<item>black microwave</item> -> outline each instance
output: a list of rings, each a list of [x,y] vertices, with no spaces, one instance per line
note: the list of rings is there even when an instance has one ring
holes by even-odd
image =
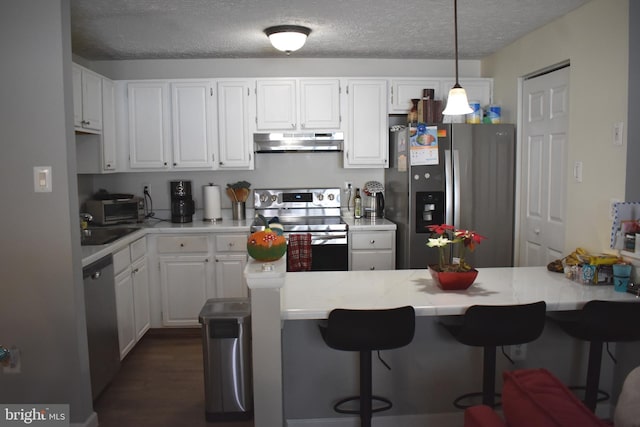
[[[100,200],[90,200],[86,201],[86,211],[93,216],[92,223],[103,225],[111,225],[123,223],[129,223],[142,222],[145,216],[144,211],[144,200],[140,197],[134,197],[126,199]]]

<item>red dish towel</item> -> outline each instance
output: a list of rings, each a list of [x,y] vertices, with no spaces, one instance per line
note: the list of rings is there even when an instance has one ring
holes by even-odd
[[[310,271],[311,269],[312,258],[311,243],[311,233],[306,233],[304,234],[290,234],[287,248],[288,270],[293,272],[298,271]]]

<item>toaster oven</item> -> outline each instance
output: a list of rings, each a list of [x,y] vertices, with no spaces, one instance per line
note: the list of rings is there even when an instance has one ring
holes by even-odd
[[[86,201],[86,212],[92,215],[94,224],[103,225],[112,225],[116,224],[141,222],[145,219],[144,208],[144,199],[140,197],[133,197],[125,199],[93,200]]]

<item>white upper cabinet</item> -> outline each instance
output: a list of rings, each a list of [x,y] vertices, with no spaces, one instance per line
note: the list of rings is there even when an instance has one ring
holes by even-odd
[[[250,115],[251,93],[251,82],[246,80],[217,81],[218,123],[219,157],[219,169],[253,169],[252,142],[252,136],[249,119]]]
[[[302,79],[300,82],[300,128],[304,130],[307,129],[340,129],[341,124],[340,103],[340,81],[337,79]]]
[[[257,117],[256,124],[258,130],[295,130],[298,126],[297,118],[296,95],[296,79],[276,79],[274,80],[257,80],[256,85],[257,107]]]
[[[493,79],[489,78],[459,78],[460,85],[465,89],[467,96],[469,102],[476,101],[480,102],[481,107],[484,108],[492,103],[493,83]],[[447,79],[442,79],[442,93],[443,105],[446,105],[446,101],[449,91],[455,84],[455,78],[445,80]]]
[[[379,79],[349,79],[347,83],[347,132],[345,136],[344,167],[349,168],[384,168],[388,166],[388,137],[387,80]]]
[[[424,89],[434,89],[434,99],[441,99],[442,96],[441,89],[440,79],[435,79],[391,79],[389,101],[389,114],[404,114],[408,113],[412,106],[411,99],[421,99],[423,94]]]
[[[309,130],[339,130],[341,126],[340,101],[340,79],[261,79],[256,82],[257,109],[256,114],[256,126],[258,131],[280,130],[284,131]]]
[[[74,127],[79,131],[98,133],[102,130],[102,77],[95,73],[76,64],[72,64],[73,88],[74,110]]]
[[[169,100],[169,84],[165,81],[149,81],[145,82],[128,83],[128,135],[130,168],[135,169],[167,169],[170,165],[170,140],[171,136],[170,127]]]
[[[102,109],[103,113],[102,148],[102,172],[113,172],[118,170],[117,153],[115,113],[115,87],[114,82],[106,78],[102,78],[102,96],[103,104]]]
[[[171,82],[172,118],[172,134],[173,159],[172,166],[177,169],[188,168],[213,168],[215,156],[214,152],[216,135],[216,120],[214,94],[213,81],[208,80],[204,81]]]

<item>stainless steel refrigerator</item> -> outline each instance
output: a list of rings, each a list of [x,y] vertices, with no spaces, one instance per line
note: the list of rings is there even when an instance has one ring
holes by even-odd
[[[397,269],[422,268],[438,263],[438,250],[426,246],[430,233],[427,227],[433,224],[450,224],[458,228],[472,230],[486,237],[473,253],[467,254],[466,261],[474,267],[497,267],[513,265],[514,197],[515,187],[515,133],[513,124],[440,124],[405,127],[393,126],[390,131],[390,167],[385,170],[385,216],[397,224],[396,261]]]

